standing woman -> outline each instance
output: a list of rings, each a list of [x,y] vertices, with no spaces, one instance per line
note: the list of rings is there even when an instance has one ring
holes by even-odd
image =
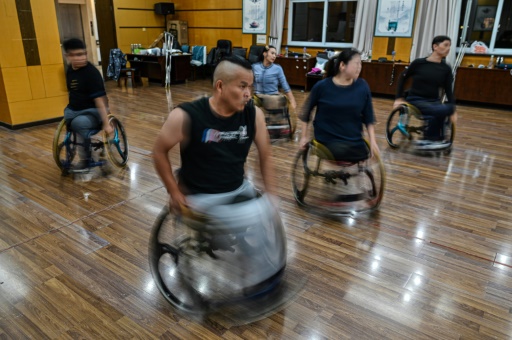
[[[443,59],[449,54],[451,46],[451,39],[447,36],[436,36],[432,42],[432,54],[426,58],[419,58],[413,61],[410,65],[400,76],[398,80],[396,99],[394,103],[394,107],[401,105],[406,101],[420,110],[422,115],[431,117],[424,135],[424,139],[430,142],[442,142],[444,138],[444,122],[448,116],[452,116],[452,121],[455,121],[455,99],[452,88],[453,84],[453,76],[451,68]],[[408,92],[407,96],[404,96],[404,86],[405,82],[408,78],[412,78],[412,85]],[[441,94],[444,90],[449,103],[442,104]]]
[[[280,94],[279,88],[281,88],[288,100],[291,114],[294,114],[296,110],[296,102],[290,87],[287,81],[282,68],[280,65],[274,63],[277,56],[276,48],[273,46],[265,46],[262,53],[259,58],[259,62],[253,64],[252,67],[255,79],[254,84],[254,94],[266,94],[273,95]],[[293,119],[291,124],[295,124],[294,119]]]
[[[335,160],[355,161],[361,161],[368,158],[368,150],[372,155],[380,153],[376,142],[374,126],[375,120],[370,89],[365,79],[358,78],[362,67],[360,52],[352,49],[344,51],[329,60],[326,66],[327,76],[313,87],[304,107],[303,111],[299,118],[302,122],[302,133],[299,148],[304,149],[310,140],[308,133],[308,126],[313,110],[316,106],[316,112],[313,123],[315,139],[327,147]],[[363,137],[363,126],[365,124],[369,138],[370,151],[367,147]]]

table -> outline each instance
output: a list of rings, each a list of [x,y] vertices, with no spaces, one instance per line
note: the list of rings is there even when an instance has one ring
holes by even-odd
[[[165,66],[165,56],[144,55],[134,54],[127,54],[127,60],[132,68],[136,68],[138,71],[137,73],[142,77],[147,77],[150,82],[159,82],[163,86],[165,86],[165,77],[166,73]],[[171,56],[171,84],[186,82],[184,81],[190,77],[191,68],[190,67],[191,54],[175,54]]]

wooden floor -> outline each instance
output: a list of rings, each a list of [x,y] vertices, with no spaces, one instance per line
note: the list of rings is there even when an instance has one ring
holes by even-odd
[[[52,139],[57,123],[14,131],[0,128],[0,339],[47,338],[126,339],[130,338],[237,339],[511,339],[512,332],[512,135],[510,110],[459,106],[459,122],[454,149],[451,155],[429,157],[390,150],[384,138],[384,125],[393,101],[374,97],[375,112],[379,121],[376,130],[387,174],[387,187],[380,210],[374,214],[362,214],[352,218],[327,218],[306,212],[295,205],[290,188],[290,167],[298,145],[294,141],[272,145],[280,190],[282,218],[286,226],[288,245],[287,279],[296,290],[284,307],[261,320],[237,324],[211,320],[200,321],[176,312],[155,287],[149,270],[147,245],[151,226],[168,197],[153,168],[151,150],[155,137],[172,106],[208,93],[211,88],[205,79],[173,86],[168,97],[162,87],[155,85],[125,89],[110,81],[107,85],[112,112],[125,124],[131,148],[129,167],[106,178],[100,176],[62,177],[52,158]],[[256,159],[252,151],[247,172],[253,175]],[[300,107],[306,95],[296,88],[295,95]],[[170,156],[176,162],[177,152]]]

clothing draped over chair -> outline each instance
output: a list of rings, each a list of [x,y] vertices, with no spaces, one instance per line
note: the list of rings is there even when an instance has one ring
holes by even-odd
[[[107,75],[108,77],[117,81],[118,80],[120,76],[121,70],[125,68],[127,63],[126,59],[126,55],[119,49],[118,48],[114,49],[110,49],[109,63],[107,69]]]

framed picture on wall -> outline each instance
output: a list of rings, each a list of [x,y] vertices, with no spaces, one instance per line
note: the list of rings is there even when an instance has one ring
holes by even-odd
[[[497,6],[477,6],[476,11],[475,19],[473,27],[473,31],[491,31],[493,30],[496,14]]]
[[[375,29],[375,36],[380,37],[411,37],[412,35],[416,3],[416,0],[378,0]]]
[[[243,0],[242,19],[243,29],[243,33],[254,34],[266,34],[267,28],[267,0]]]

